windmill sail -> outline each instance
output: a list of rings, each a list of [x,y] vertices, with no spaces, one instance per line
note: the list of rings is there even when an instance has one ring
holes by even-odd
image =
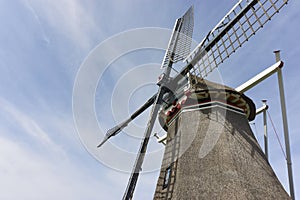
[[[177,19],[174,27],[165,58],[166,67],[164,69],[163,75],[161,80],[157,84],[160,86],[154,100],[152,109],[150,114],[149,119],[145,133],[135,162],[133,168],[130,178],[123,197],[123,200],[127,200],[132,199],[134,191],[136,186],[140,171],[142,170],[142,166],[145,156],[150,137],[161,105],[163,101],[163,96],[169,92],[165,85],[168,83],[169,77],[172,65],[175,61],[178,57],[179,53],[177,52],[183,52],[178,50],[177,46],[181,48],[180,45],[184,45],[184,41],[180,35],[182,33],[193,33],[190,29],[191,26],[189,24],[193,18],[193,7],[191,7],[184,15],[182,18]],[[190,45],[185,46],[191,46]]]
[[[191,50],[191,46],[193,30],[194,26],[194,8],[195,7],[191,6],[184,15],[180,18],[176,20],[175,27],[169,42],[168,48],[165,54],[165,56],[162,63],[162,68],[167,67],[170,61],[174,63],[179,62],[177,61],[183,60],[188,56]]]
[[[184,75],[189,72],[193,75],[204,78],[240,47],[252,36],[268,22],[289,0],[240,0],[208,34],[196,48],[189,54],[185,60],[188,66],[181,71],[181,75]]]

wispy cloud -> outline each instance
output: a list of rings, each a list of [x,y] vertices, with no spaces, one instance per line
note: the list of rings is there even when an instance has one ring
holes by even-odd
[[[30,3],[26,0],[25,1],[26,2],[25,4],[30,11],[33,15],[36,20],[36,21],[41,29],[43,36],[44,40],[48,43],[50,42],[49,39],[49,38],[45,32],[45,31],[41,22],[40,17],[39,17],[34,9]]]
[[[25,0],[25,4],[29,7],[31,11],[38,20],[40,25],[43,23],[46,25],[50,25],[56,31],[58,31],[66,37],[70,39],[75,43],[79,45],[83,48],[91,48],[91,39],[90,37],[91,31],[94,31],[98,29],[92,15],[92,13],[87,10],[85,6],[85,2],[76,0],[68,1],[70,0],[59,0],[61,1],[53,0],[40,1],[38,0]]]
[[[102,198],[107,199],[114,195],[105,190],[102,189],[106,187],[95,177],[90,176],[88,172],[65,160],[54,160],[38,152],[27,151],[15,142],[5,138],[0,137],[0,174],[1,178],[0,183],[1,190],[0,199],[25,199],[23,200],[42,199],[93,199]]]
[[[37,141],[44,145],[46,145],[51,148],[56,150],[60,150],[60,147],[55,144],[44,130],[37,124],[35,120],[18,109],[12,104],[2,98],[0,98],[0,110],[5,113],[5,114],[8,118],[9,115],[12,119],[16,121],[16,126],[19,126],[23,131],[26,134]]]
[[[37,122],[34,118],[22,111],[15,105],[0,97],[0,109],[1,117],[5,116],[6,120],[10,121],[19,132],[17,138],[13,137],[14,133],[14,129],[9,128],[7,124],[0,124],[0,181],[0,186],[2,189],[0,195],[0,199],[93,199],[102,198],[107,199],[111,197],[118,198],[115,194],[111,194],[102,181],[107,180],[111,185],[118,184],[109,177],[101,177],[101,173],[92,173],[96,171],[92,167],[78,162],[89,160],[85,159],[76,158],[76,153],[80,155],[80,150],[70,149],[71,143],[74,143],[74,134],[72,139],[67,136],[60,142],[68,146],[68,152],[63,149],[57,141],[51,138],[51,134]],[[49,121],[54,129],[56,128],[64,133],[68,128],[71,132],[75,130],[70,128],[70,124],[64,125],[54,119]],[[35,147],[34,143],[44,146],[47,153]],[[31,142],[26,144],[26,140]]]

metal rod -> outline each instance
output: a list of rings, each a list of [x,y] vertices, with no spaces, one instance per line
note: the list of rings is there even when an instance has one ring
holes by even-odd
[[[141,143],[140,149],[138,155],[138,156],[134,165],[133,170],[131,175],[125,192],[123,198],[123,200],[130,200],[133,198],[133,194],[136,186],[140,171],[142,170],[142,166],[145,156],[147,148],[147,147],[150,137],[156,118],[158,114],[158,111],[162,102],[162,98],[165,92],[164,88],[160,87],[154,104],[153,107],[147,127],[144,137],[143,141]]]
[[[166,143],[167,135],[165,134],[164,136],[160,137],[159,138],[158,133],[155,133],[154,136],[155,137],[157,138],[157,142],[159,143],[163,143],[161,144],[166,145]]]
[[[282,71],[280,67],[277,72],[280,96],[281,107],[283,124],[284,132],[285,143],[286,151],[286,156],[288,173],[289,181],[290,195],[292,199],[293,200],[295,199],[294,190],[293,178],[292,167],[291,157],[290,148],[289,135],[287,118],[286,107],[284,90],[283,81]],[[280,61],[280,51],[274,51],[276,58],[276,62]]]
[[[267,125],[267,118],[266,109],[263,110],[263,115],[264,131],[264,143],[265,153],[267,160],[269,160],[268,149],[268,140]],[[267,106],[266,102],[268,101],[266,100],[262,100],[264,106]]]
[[[237,91],[243,93],[255,86],[273,74],[283,66],[283,62],[281,61],[279,61],[273,65],[249,80],[240,86],[235,89]]]
[[[167,67],[164,68],[164,71],[161,78],[163,78],[156,84],[160,86],[159,87],[155,100],[154,100],[152,109],[150,114],[149,119],[146,130],[144,136],[144,138],[141,144],[131,175],[123,197],[123,200],[130,200],[133,198],[133,194],[136,186],[139,175],[142,170],[142,166],[145,156],[150,137],[154,126],[154,124],[158,115],[158,112],[163,101],[163,98],[164,94],[168,93],[170,89],[167,85],[170,81],[170,75],[173,63],[174,55],[175,57],[174,51],[175,51],[178,39],[178,31],[179,33],[182,26],[182,20],[181,18],[177,20],[176,21],[171,38],[172,37],[174,37],[175,44],[171,50],[172,53],[168,62]],[[169,51],[169,46],[168,49]]]
[[[263,112],[263,111],[268,109],[268,107],[269,106],[266,105],[262,106],[262,107],[257,109],[256,111],[256,115],[257,115]]]
[[[149,107],[153,104],[157,94],[155,94],[150,98],[148,99],[146,103],[131,115],[130,118],[127,119],[123,122],[116,126],[111,129],[108,130],[102,141],[97,147],[98,148],[100,148],[107,140],[113,136],[117,135],[120,132],[133,120],[142,113]]]
[[[269,160],[268,147],[268,140],[267,123],[267,112],[266,114],[268,107],[268,106],[266,102],[268,101],[266,100],[262,100],[263,104],[264,105],[260,108],[256,110],[256,115],[261,114],[259,113],[263,113],[263,117],[264,131],[264,143],[265,153],[267,160]]]

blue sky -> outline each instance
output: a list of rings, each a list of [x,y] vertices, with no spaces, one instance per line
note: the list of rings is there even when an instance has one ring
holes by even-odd
[[[121,32],[136,28],[155,27],[172,29],[176,18],[180,17],[193,3],[195,7],[195,20],[194,39],[200,41],[230,9],[238,1],[213,0],[189,1],[151,1],[105,0],[101,1],[59,0],[20,0],[10,1],[0,0],[0,66],[1,70],[0,77],[0,199],[120,199],[126,187],[129,175],[102,164],[86,151],[80,140],[73,118],[72,103],[73,88],[77,73],[85,59],[96,46],[110,37]],[[300,166],[300,142],[298,120],[300,116],[300,95],[298,91],[299,77],[298,60],[300,53],[299,31],[300,13],[300,1],[292,1],[246,44],[221,65],[219,69],[225,84],[235,88],[275,62],[273,50],[281,49],[285,65],[283,69],[292,152],[296,196],[299,197],[300,174],[298,170]],[[114,125],[111,107],[111,89],[115,87],[119,80],[127,77],[122,75],[138,66],[151,63],[146,74],[139,73],[140,79],[135,82],[157,76],[159,72],[158,67],[163,57],[163,50],[149,50],[125,55],[115,61],[99,82],[95,96],[96,115],[102,128],[107,129]],[[269,111],[283,143],[278,91],[276,76],[273,76],[246,93],[260,107],[262,99],[268,99]],[[271,128],[269,125],[270,145],[270,162],[283,185],[288,191],[287,173],[285,161]],[[158,171],[141,174],[136,191],[136,199],[151,199],[155,188]],[[124,114],[115,113],[117,123],[127,111],[131,112],[153,94],[155,79],[139,90],[125,104]],[[137,150],[138,140],[128,145],[124,136],[113,138],[114,142],[133,152]],[[262,119],[259,115],[255,121],[258,131],[258,140],[262,141]],[[135,122],[138,131],[145,125],[146,114]],[[163,149],[153,139],[150,143],[150,149]],[[122,107],[124,102],[113,102],[114,105]],[[102,139],[100,134],[95,140]],[[151,66],[156,67],[151,72]]]

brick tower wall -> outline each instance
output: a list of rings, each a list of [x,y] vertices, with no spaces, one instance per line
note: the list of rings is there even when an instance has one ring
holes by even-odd
[[[187,109],[183,109],[169,124],[167,141],[161,171],[157,184],[154,199],[231,199],[290,199],[288,195],[277,178],[253,134],[248,121],[244,113],[238,110],[232,109],[223,104],[213,103],[208,106]]]

